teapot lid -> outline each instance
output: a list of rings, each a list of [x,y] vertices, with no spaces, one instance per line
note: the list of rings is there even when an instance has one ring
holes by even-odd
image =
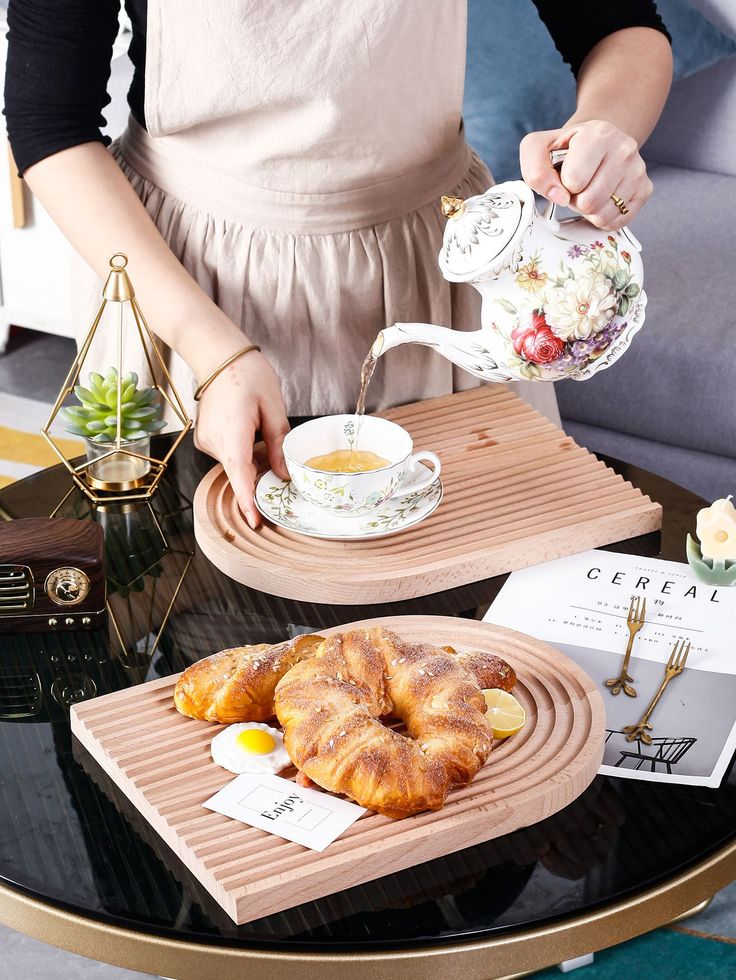
[[[529,226],[534,213],[534,196],[532,190],[522,181],[509,181],[492,187],[486,192],[463,201],[453,197],[442,197],[442,211],[448,218],[444,233],[443,246],[439,255],[439,264],[445,279],[453,282],[473,281],[496,274],[508,263],[519,240]]]

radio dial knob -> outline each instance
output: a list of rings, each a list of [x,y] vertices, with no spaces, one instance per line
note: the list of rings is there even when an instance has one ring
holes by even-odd
[[[90,591],[90,580],[82,570],[74,567],[60,567],[51,572],[48,576],[45,583],[45,591],[50,600],[58,605],[65,606],[76,605],[84,601]]]

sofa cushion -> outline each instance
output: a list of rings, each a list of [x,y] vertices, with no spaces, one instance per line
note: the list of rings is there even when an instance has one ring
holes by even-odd
[[[648,295],[647,320],[629,349],[616,364],[585,382],[566,381],[556,385],[562,418],[631,434],[655,441],[736,458],[736,267],[733,256],[736,178],[668,167],[655,167],[652,172],[656,194],[631,227],[643,245],[644,287]]]
[[[643,155],[649,163],[655,162],[736,176],[736,58],[729,58],[692,77],[674,83],[662,116],[653,134],[644,146]]]
[[[520,174],[518,154],[520,141],[528,132],[559,127],[575,109],[575,80],[568,66],[564,63],[531,0],[468,0],[467,61],[463,112],[468,139],[489,167],[497,182],[518,178]]]
[[[736,60],[729,59],[691,77],[675,82],[660,122],[644,149],[647,160],[678,166],[736,175]],[[717,27],[732,38],[736,38],[736,2],[732,0],[690,0],[691,4],[700,11]],[[693,131],[697,131],[697,138],[693,138]]]
[[[469,139],[491,169],[497,181],[517,178],[519,174],[518,152],[519,142],[527,132],[560,127],[575,109],[575,81],[569,67],[564,63],[531,0],[468,0],[468,42],[464,118]],[[685,0],[659,0],[658,8],[672,35],[676,77],[683,77],[735,51],[736,43],[720,31]],[[728,70],[736,81],[736,58]]]
[[[736,5],[733,0],[689,0],[691,6],[703,13],[708,19],[722,31],[732,37],[736,37]]]
[[[675,80],[684,79],[714,64],[721,59],[736,54],[735,28],[732,32],[729,24],[724,26],[724,30],[719,29],[707,15],[718,17],[720,10],[715,10],[719,5],[712,2],[699,4],[690,0],[657,0],[658,10],[672,37]]]

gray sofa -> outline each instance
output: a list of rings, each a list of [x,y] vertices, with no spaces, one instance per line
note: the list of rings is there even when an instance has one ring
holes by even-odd
[[[564,427],[576,440],[592,450],[610,454],[652,470],[713,500],[736,490],[736,56],[675,84],[661,121],[644,150],[655,186],[655,195],[631,227],[642,243],[648,299],[647,322],[627,353],[617,364],[584,383],[566,382],[556,385]],[[722,30],[736,37],[736,2],[732,0],[691,0]]]

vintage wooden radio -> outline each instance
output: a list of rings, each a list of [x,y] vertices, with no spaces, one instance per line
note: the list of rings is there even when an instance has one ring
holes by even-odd
[[[104,623],[106,591],[104,564],[104,536],[102,528],[94,522],[69,519],[27,518],[0,523],[0,633],[88,630],[100,627]]]

